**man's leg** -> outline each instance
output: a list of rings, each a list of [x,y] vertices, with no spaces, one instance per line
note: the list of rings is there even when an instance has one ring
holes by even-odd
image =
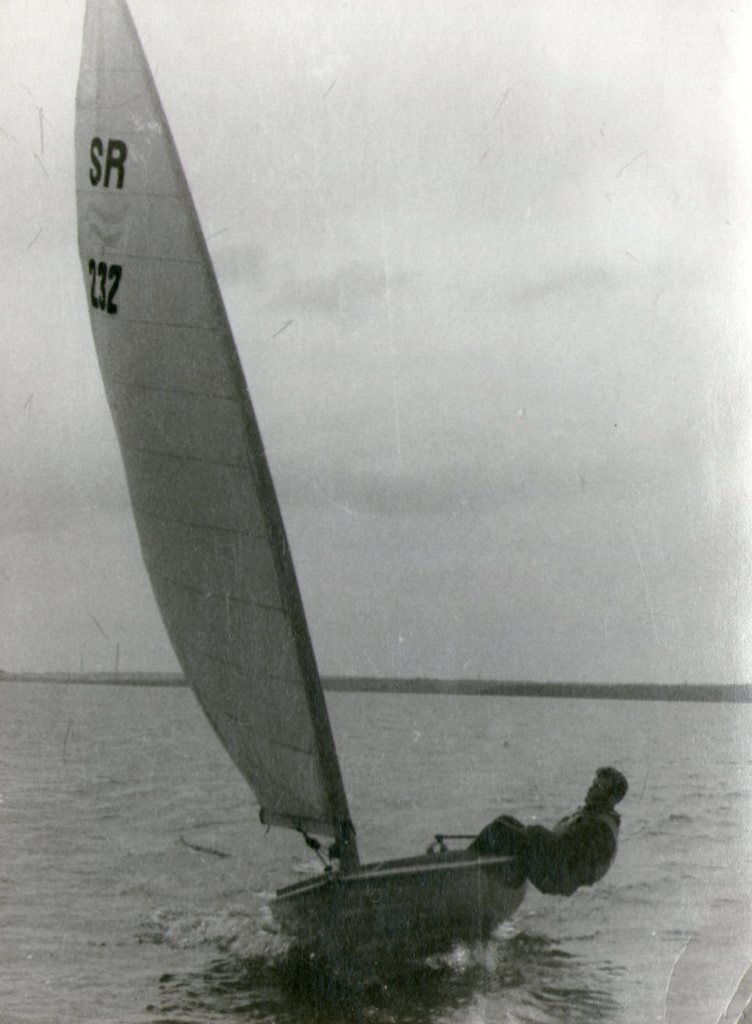
[[[504,815],[497,818],[482,829],[471,843],[469,849],[473,852],[483,854],[524,856],[527,848],[526,831],[525,826],[513,817]]]

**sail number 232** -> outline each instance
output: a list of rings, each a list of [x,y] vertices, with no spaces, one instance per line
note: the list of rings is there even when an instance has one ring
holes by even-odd
[[[90,292],[92,305],[95,309],[99,309],[111,314],[116,314],[118,307],[114,300],[119,286],[122,273],[122,266],[114,264],[108,264],[103,261],[97,262],[94,258],[88,260],[88,269],[91,279],[91,287]]]

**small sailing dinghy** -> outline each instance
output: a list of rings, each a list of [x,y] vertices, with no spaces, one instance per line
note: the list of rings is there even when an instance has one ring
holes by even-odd
[[[125,0],[87,0],[82,58],[76,104],[75,151],[79,249],[98,361],[122,454],[142,554],[167,633],[187,679],[222,743],[258,798],[262,823],[292,829],[313,846],[328,836],[330,861],[320,875],[279,889],[271,907],[279,922],[309,948],[331,958],[352,958],[367,947],[395,957],[430,954],[460,940],[484,938],[519,906],[526,889],[514,859],[437,846],[436,852],[377,864],[361,864],[314,654],[277,499],[247,388],[202,231],[158,95]]]

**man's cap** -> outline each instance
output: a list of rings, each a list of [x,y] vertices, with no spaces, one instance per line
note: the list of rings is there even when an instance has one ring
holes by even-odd
[[[599,768],[595,774],[600,784],[608,789],[616,802],[620,801],[626,794],[628,790],[628,783],[626,777],[616,769],[610,766]]]

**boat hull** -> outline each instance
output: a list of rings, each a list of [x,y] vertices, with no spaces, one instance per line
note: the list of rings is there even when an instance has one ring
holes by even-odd
[[[525,896],[525,880],[514,857],[474,855],[465,851],[454,851],[361,866],[351,873],[332,872],[278,890],[271,909],[279,924],[305,948],[334,963],[379,965],[418,958],[446,950],[459,942],[473,942],[488,938],[496,927],[515,912]]]

